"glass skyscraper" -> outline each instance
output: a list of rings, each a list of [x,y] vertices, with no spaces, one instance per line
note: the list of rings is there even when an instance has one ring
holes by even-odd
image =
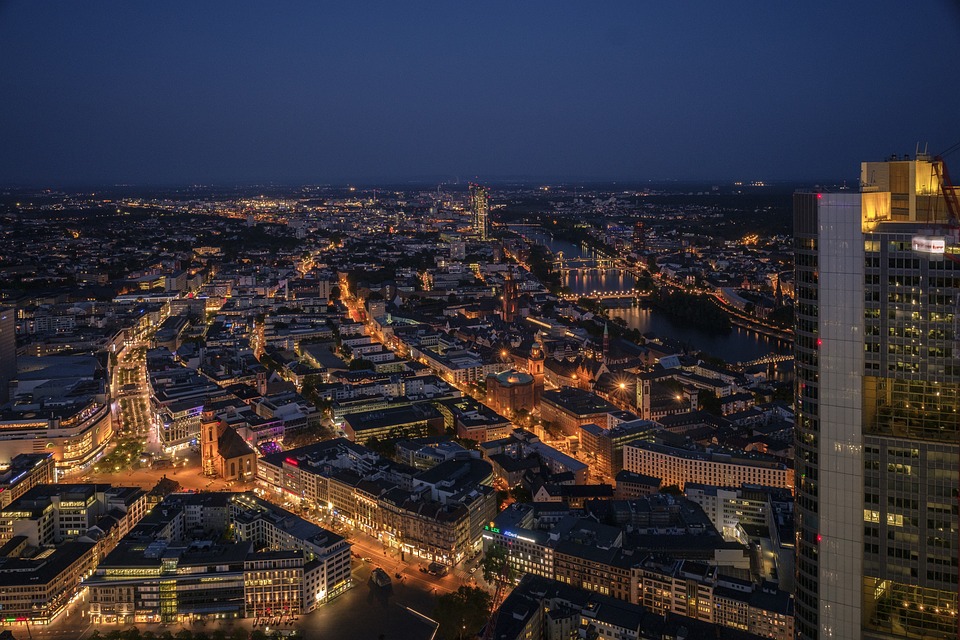
[[[472,210],[473,222],[474,231],[481,241],[485,241],[489,239],[490,231],[488,192],[487,188],[480,185],[470,184],[470,202]]]
[[[863,163],[860,193],[799,193],[795,195],[797,423],[796,428],[797,564],[796,627],[799,638],[947,638],[957,634],[957,578],[958,398],[960,391],[957,306],[960,301],[960,258],[957,226],[949,220],[935,163],[927,157]]]

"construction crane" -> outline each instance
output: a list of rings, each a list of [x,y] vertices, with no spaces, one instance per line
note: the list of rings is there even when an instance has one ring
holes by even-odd
[[[954,227],[960,226],[960,187],[952,183],[947,167],[941,154],[934,158],[932,164],[946,204],[947,212],[950,218],[950,225]]]

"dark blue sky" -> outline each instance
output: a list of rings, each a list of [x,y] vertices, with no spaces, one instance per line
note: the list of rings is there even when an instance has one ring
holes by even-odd
[[[917,140],[936,152],[960,140],[960,7],[955,0],[664,2],[235,2],[0,2],[0,183],[35,185],[289,182],[362,182],[450,177],[609,179],[802,179],[856,176],[860,160],[913,152]]]

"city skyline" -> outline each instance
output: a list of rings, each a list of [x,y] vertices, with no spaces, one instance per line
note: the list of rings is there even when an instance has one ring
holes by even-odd
[[[947,1],[928,4],[925,12],[894,2],[874,3],[869,11],[820,3],[789,10],[754,4],[736,11],[699,2],[692,9],[667,6],[498,5],[479,11],[446,11],[375,4],[359,7],[290,6],[285,9],[211,5],[176,12],[133,5],[2,4],[0,12],[0,85],[8,98],[0,108],[0,132],[6,142],[0,156],[0,184],[62,186],[128,183],[136,185],[375,182],[514,179],[545,180],[839,180],[851,177],[847,158],[880,159],[892,153],[913,155],[917,144],[935,154],[958,138],[949,121],[959,99],[936,60],[952,60],[960,50],[960,7]]]

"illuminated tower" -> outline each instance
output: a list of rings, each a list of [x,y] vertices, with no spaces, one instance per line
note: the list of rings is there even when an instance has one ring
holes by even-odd
[[[797,193],[794,199],[796,314],[796,626],[797,638],[953,638],[957,632],[957,512],[960,388],[956,317],[960,300],[960,252],[956,227],[948,224],[937,168],[927,157],[862,164],[862,193]]]
[[[602,347],[602,360],[603,364],[609,364],[609,354],[610,338],[609,334],[608,323],[604,322],[604,327]]]
[[[502,310],[501,314],[505,322],[511,322],[516,321],[518,300],[518,288],[517,283],[513,278],[512,272],[508,271],[505,276],[502,300]]]
[[[214,416],[212,412],[203,412],[200,430],[201,436],[201,454],[203,473],[208,476],[217,476],[218,437],[219,439],[219,420]]]
[[[486,187],[475,184],[470,184],[470,195],[473,218],[473,225],[474,231],[481,240],[485,241],[489,239],[490,232],[488,191]]]
[[[635,253],[638,253],[645,250],[645,228],[643,222],[637,221],[634,226],[633,233],[633,249]]]
[[[539,331],[532,346],[528,360],[528,373],[534,378],[535,398],[535,402],[538,403],[544,389],[544,354]]]

